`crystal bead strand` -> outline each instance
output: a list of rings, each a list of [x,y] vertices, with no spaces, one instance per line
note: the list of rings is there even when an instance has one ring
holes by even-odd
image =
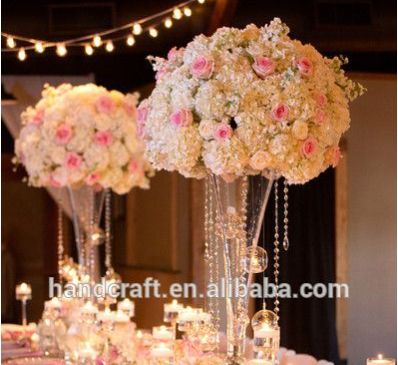
[[[274,184],[275,200],[275,217],[274,250],[274,265],[275,287],[276,290],[274,304],[274,310],[275,314],[279,317],[279,299],[278,295],[279,287],[279,234],[279,208],[278,185],[278,181],[276,180]]]
[[[288,217],[288,184],[286,178],[284,181],[284,229],[283,247],[286,252],[289,248],[290,242],[289,244],[288,231],[288,222],[289,224]]]
[[[90,281],[92,282],[94,281],[95,273],[95,249],[94,245],[92,241],[92,237],[94,232],[95,222],[95,194],[94,190],[90,190],[90,213],[89,232],[89,236],[87,241],[89,245],[89,267]]]
[[[205,245],[204,254],[204,259],[206,263],[207,261],[208,263],[210,254],[209,249],[209,182],[208,177],[206,177],[205,182],[205,200],[204,213],[205,211],[204,218],[204,226],[205,240],[204,247]]]
[[[62,266],[64,257],[64,245],[63,224],[63,212],[59,201],[58,203],[58,247],[57,251],[58,259],[58,267],[59,283],[62,284],[63,278],[63,270]]]
[[[105,263],[106,269],[110,269],[112,266],[112,258],[111,237],[111,192],[108,188],[105,194]]]

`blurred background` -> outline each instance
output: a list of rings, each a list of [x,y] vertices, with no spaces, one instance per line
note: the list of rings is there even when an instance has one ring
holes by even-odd
[[[2,53],[2,299],[2,322],[18,322],[19,307],[13,298],[15,282],[24,281],[32,283],[34,300],[29,304],[29,321],[37,320],[41,315],[43,303],[48,294],[48,277],[57,275],[56,239],[57,229],[57,206],[45,189],[28,188],[23,181],[24,170],[12,171],[13,137],[18,127],[20,111],[37,102],[44,82],[55,86],[65,81],[77,84],[91,82],[124,92],[139,91],[144,99],[154,87],[154,74],[146,57],[150,55],[165,56],[170,48],[184,46],[197,34],[211,35],[220,26],[244,27],[251,22],[261,26],[278,16],[289,25],[292,37],[313,45],[325,56],[343,55],[351,59],[346,68],[352,78],[362,83],[369,91],[351,105],[352,125],[342,144],[344,158],[337,169],[329,170],[305,186],[293,186],[290,191],[291,249],[282,256],[282,280],[296,288],[303,282],[348,282],[350,289],[348,300],[320,299],[293,299],[281,301],[282,346],[340,363],[363,364],[366,357],[381,353],[396,358],[396,297],[396,183],[396,70],[396,2],[391,0],[277,0],[207,0],[203,5],[192,4],[192,17],[184,17],[168,29],[161,27],[157,38],[144,34],[137,37],[135,46],[129,47],[123,42],[116,43],[113,52],[98,50],[90,57],[79,47],[69,48],[66,57],[58,57],[53,49],[41,54],[30,52],[23,63],[12,53]],[[203,225],[203,182],[183,178],[175,174],[159,172],[153,180],[149,191],[134,191],[123,197],[114,196],[113,202],[115,267],[126,282],[142,282],[148,275],[158,279],[166,286],[175,281],[203,283]],[[9,0],[2,3],[2,32],[47,40],[63,40],[112,28],[152,14],[177,4],[177,1],[32,1]],[[148,328],[162,319],[162,300],[136,300],[138,326]],[[272,213],[267,211],[264,239],[272,246]],[[71,225],[65,222],[67,230],[67,252],[74,256]]]

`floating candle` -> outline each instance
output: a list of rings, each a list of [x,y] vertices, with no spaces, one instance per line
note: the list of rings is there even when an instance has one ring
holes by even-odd
[[[161,326],[159,327],[153,327],[153,339],[155,340],[166,341],[170,341],[174,339],[174,332],[172,328],[171,327]]]
[[[395,365],[395,359],[389,358],[384,358],[382,354],[380,354],[376,357],[378,358],[368,358],[367,361],[367,365]]]
[[[151,349],[151,355],[156,358],[172,358],[174,355],[174,353],[172,349],[168,347],[163,343],[160,343],[159,345]]]

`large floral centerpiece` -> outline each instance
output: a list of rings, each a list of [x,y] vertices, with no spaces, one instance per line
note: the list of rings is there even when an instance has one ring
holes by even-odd
[[[344,61],[337,58],[329,59],[322,56],[312,45],[304,45],[288,36],[289,28],[276,18],[270,24],[260,28],[250,25],[242,30],[231,28],[221,28],[210,37],[199,35],[184,48],[170,50],[167,59],[151,57],[157,74],[156,86],[151,96],[142,102],[138,110],[138,121],[141,133],[147,142],[147,156],[157,169],[176,170],[188,177],[203,178],[207,171],[231,178],[244,175],[258,174],[265,170],[271,170],[283,176],[291,183],[304,183],[318,175],[328,167],[337,164],[340,158],[339,143],[342,134],[349,128],[350,120],[348,103],[362,93],[362,87],[347,78],[341,68]]]
[[[73,87],[69,84],[63,84],[56,88],[46,86],[42,94],[42,98],[34,107],[30,107],[21,115],[24,126],[16,143],[16,154],[19,161],[25,166],[29,176],[29,183],[35,187],[50,186],[61,187],[86,185],[112,189],[116,193],[122,194],[127,192],[133,187],[147,188],[149,184],[148,177],[151,167],[144,157],[144,144],[137,136],[136,116],[137,94],[124,95],[116,90],[109,91],[102,87],[90,84]]]

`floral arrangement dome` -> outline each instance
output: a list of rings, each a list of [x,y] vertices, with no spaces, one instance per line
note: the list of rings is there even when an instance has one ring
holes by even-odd
[[[364,92],[363,87],[348,79],[341,68],[346,61],[338,58],[329,59],[322,56],[312,45],[305,45],[289,37],[289,28],[276,17],[270,24],[260,28],[252,24],[242,30],[231,28],[221,28],[210,37],[199,35],[184,48],[170,50],[167,59],[150,57],[156,73],[156,86],[149,98],[141,102],[137,114],[139,134],[146,142],[146,155],[155,168],[179,172],[187,177],[202,178],[211,173],[232,180],[238,176],[271,173],[285,177],[289,183],[304,183],[317,176],[329,166],[336,166],[340,158],[339,142],[343,133],[348,130],[350,123],[348,103]]]
[[[153,171],[144,156],[144,142],[137,137],[136,110],[139,94],[123,94],[117,91],[109,91],[93,84],[88,84],[74,87],[69,84],[63,84],[56,88],[46,85],[42,94],[42,99],[33,107],[29,107],[21,115],[23,127],[15,144],[16,160],[24,165],[28,173],[28,181],[30,185],[38,187],[46,186],[63,187],[69,186],[73,187],[88,186],[108,188],[119,194],[127,193],[133,187],[149,188],[148,178]]]

